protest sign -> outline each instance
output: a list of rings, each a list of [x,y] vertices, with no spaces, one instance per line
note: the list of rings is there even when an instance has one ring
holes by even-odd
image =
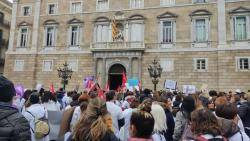
[[[166,89],[175,90],[176,90],[177,84],[177,82],[172,80],[166,80],[164,84],[164,86]]]

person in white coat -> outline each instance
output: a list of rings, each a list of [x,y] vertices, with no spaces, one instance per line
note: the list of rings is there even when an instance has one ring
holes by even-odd
[[[114,132],[117,138],[119,138],[119,129],[118,120],[124,119],[123,118],[122,109],[114,103],[115,99],[115,91],[108,91],[110,92],[106,93],[106,102],[107,100],[106,104],[108,112],[111,114],[112,120],[112,121]]]
[[[139,100],[135,99],[131,102],[130,106],[131,107],[123,111],[123,115],[125,122],[124,126],[122,128],[121,126],[119,137],[120,135],[120,140],[122,141],[126,141],[128,140],[130,136],[129,132],[130,124],[130,120],[133,112],[137,110],[137,106],[138,107],[140,103]]]
[[[60,103],[56,100],[55,96],[53,96],[51,92],[47,91],[46,90],[42,97],[42,102],[45,108],[49,111],[60,111]]]
[[[40,139],[39,140],[35,138],[34,130],[35,128],[35,121],[36,119],[40,119],[45,117],[46,118],[48,117],[47,112],[47,111],[43,105],[39,103],[39,97],[37,93],[32,93],[29,98],[29,101],[31,105],[30,106],[26,108],[26,110],[23,114],[28,121],[30,125],[30,127],[31,137],[32,141],[49,141],[49,135],[45,136],[44,138]]]

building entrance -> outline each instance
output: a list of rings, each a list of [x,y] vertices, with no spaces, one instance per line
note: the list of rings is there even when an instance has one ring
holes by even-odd
[[[126,75],[126,70],[124,66],[120,64],[114,64],[114,65],[110,67],[109,71],[108,75],[109,74],[108,80],[109,84],[110,91],[111,90],[117,90],[120,85],[121,87],[122,83],[122,77],[123,71]]]

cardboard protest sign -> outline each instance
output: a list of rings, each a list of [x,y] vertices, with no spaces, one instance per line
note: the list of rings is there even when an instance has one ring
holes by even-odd
[[[187,94],[191,94],[196,92],[196,86],[192,85],[183,85],[183,93]]]
[[[177,84],[177,82],[172,80],[166,80],[164,84],[164,86],[166,89],[175,90],[176,90]]]

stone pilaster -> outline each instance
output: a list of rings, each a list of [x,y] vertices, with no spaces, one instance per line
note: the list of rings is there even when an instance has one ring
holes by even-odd
[[[218,21],[218,47],[224,47],[226,44],[226,21],[225,0],[217,0],[217,5],[218,15],[217,19]]]
[[[40,12],[41,0],[36,0],[35,2],[35,6],[34,10],[35,8],[34,17],[33,26],[32,41],[32,45],[31,50],[36,52],[38,48],[38,36],[39,28]]]
[[[12,12],[11,25],[10,32],[9,43],[8,52],[9,52],[13,51],[14,45],[14,40],[16,27],[16,23],[17,11],[18,0],[14,0],[12,6]]]

